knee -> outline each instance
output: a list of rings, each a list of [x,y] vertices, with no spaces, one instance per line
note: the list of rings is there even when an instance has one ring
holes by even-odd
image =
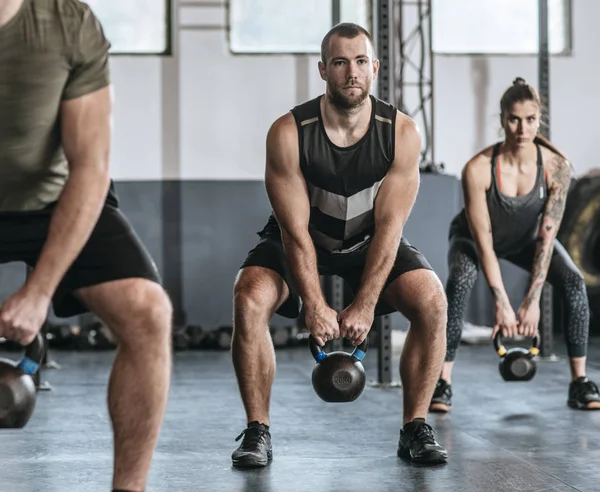
[[[469,289],[473,287],[477,279],[478,273],[476,265],[469,261],[461,261],[451,266],[447,282],[449,286],[461,289]]]
[[[242,276],[236,281],[233,292],[234,312],[235,318],[239,320],[243,319],[252,320],[252,322],[240,323],[234,323],[234,330],[239,333],[241,331],[246,331],[259,324],[268,323],[272,313],[271,305],[272,304],[268,291],[261,287],[261,283],[257,280]]]
[[[426,295],[425,303],[423,309],[426,317],[429,317],[431,324],[445,329],[447,318],[447,311],[448,307],[446,295],[444,291],[441,287],[433,289],[427,297]]]
[[[416,307],[409,315],[409,322],[419,324],[430,335],[445,334],[447,319],[447,311],[448,307],[446,295],[441,285],[436,284],[426,292],[420,295],[419,301]]]
[[[244,281],[236,282],[233,293],[234,307],[236,311],[241,310],[246,313],[259,314],[263,309],[263,296],[259,287],[255,283]]]
[[[122,341],[146,339],[151,339],[154,343],[159,339],[161,343],[170,340],[172,335],[172,323],[173,311],[172,304],[168,295],[160,285],[152,282],[149,282],[138,290],[138,295],[134,296],[129,306],[127,314],[123,317],[123,322],[126,327],[119,332],[125,334]]]

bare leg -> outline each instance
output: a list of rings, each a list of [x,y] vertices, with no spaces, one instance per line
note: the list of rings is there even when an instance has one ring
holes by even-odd
[[[168,297],[160,285],[144,279],[124,279],[81,289],[77,293],[86,305],[104,321],[118,338],[119,342],[109,382],[108,395],[108,407],[114,434],[114,465],[113,488],[140,492],[145,490],[148,473],[164,415],[167,399],[171,368],[171,333],[172,309]]]
[[[574,357],[569,359],[570,364],[571,374],[572,380],[575,380],[581,377],[586,375],[586,357]]]
[[[400,362],[400,376],[403,384],[404,424],[410,422],[417,418],[426,418],[431,398],[441,371],[446,349],[446,327],[447,307],[443,287],[437,276],[430,270],[420,269],[405,273],[395,280],[386,290],[384,295],[389,304],[404,314],[410,320],[410,327],[403,350]]]
[[[268,326],[269,321],[277,309],[289,295],[289,291],[284,281],[275,271],[260,267],[247,267],[240,272],[234,288],[234,329],[232,341],[232,357],[241,396],[249,423],[255,421],[270,426],[269,410],[271,391],[275,375],[275,353]]]
[[[451,384],[451,376],[454,364],[454,361],[447,361],[443,363],[442,369],[441,378],[449,384]]]

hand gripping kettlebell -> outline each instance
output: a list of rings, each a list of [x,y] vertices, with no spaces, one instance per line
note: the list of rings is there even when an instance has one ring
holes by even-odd
[[[350,402],[355,400],[361,395],[366,383],[365,371],[361,361],[365,357],[368,345],[367,338],[351,353],[340,351],[325,353],[311,335],[309,339],[309,347],[312,354],[317,363],[312,372],[312,384],[317,395],[326,402]]]
[[[494,347],[497,353],[500,357],[499,367],[499,371],[502,377],[506,381],[529,381],[536,375],[536,364],[535,357],[539,354],[540,338],[539,332],[533,337],[532,346],[528,349],[520,347],[512,348],[508,350],[503,346],[501,332],[499,331],[494,338]]]
[[[0,359],[0,428],[22,428],[27,424],[35,408],[36,396],[36,386],[32,376],[38,371],[42,361],[45,347],[42,333],[38,333],[33,342],[26,347],[24,357],[17,363],[7,359]]]

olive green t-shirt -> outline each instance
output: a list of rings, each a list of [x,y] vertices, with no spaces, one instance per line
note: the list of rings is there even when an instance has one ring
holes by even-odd
[[[62,102],[79,97],[109,85],[109,43],[104,35],[102,27],[88,5],[77,0],[24,0],[21,8],[8,23],[0,27],[0,211],[20,211],[41,209],[59,198],[68,176],[68,164],[61,146],[60,111]]]

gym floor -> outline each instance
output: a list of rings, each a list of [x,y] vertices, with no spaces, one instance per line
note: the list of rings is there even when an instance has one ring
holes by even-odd
[[[272,398],[272,429],[274,460],[266,469],[241,471],[231,467],[230,454],[239,445],[234,440],[246,424],[228,352],[200,351],[176,353],[170,402],[148,485],[147,492],[192,491],[249,492],[458,491],[599,491],[600,483],[600,412],[573,411],[566,406],[568,369],[563,347],[557,347],[558,362],[540,361],[536,378],[528,383],[504,383],[499,377],[494,351],[488,346],[461,346],[454,374],[454,408],[450,415],[431,415],[429,419],[449,453],[449,464],[433,468],[416,467],[395,457],[401,418],[401,389],[367,387],[358,401],[348,404],[327,404],[316,398],[309,379],[314,363],[306,347],[278,350],[278,370]],[[0,431],[0,491],[12,492],[107,492],[110,488],[112,442],[106,406],[106,384],[113,352],[51,352],[52,357],[62,366],[60,370],[44,371],[42,379],[49,382],[54,390],[39,393],[35,413],[25,429]],[[589,377],[600,382],[600,340],[591,341]],[[376,350],[371,350],[364,361],[370,379],[376,377]]]

